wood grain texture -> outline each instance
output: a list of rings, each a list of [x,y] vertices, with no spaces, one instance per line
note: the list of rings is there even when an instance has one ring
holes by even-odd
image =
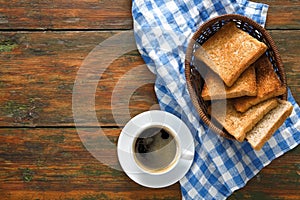
[[[44,126],[67,126],[74,125],[72,114],[72,92],[75,79],[79,68],[89,52],[105,39],[115,34],[111,32],[48,32],[44,33],[1,33],[1,41],[15,45],[14,49],[8,52],[4,52],[0,54],[0,65],[2,66],[0,76],[0,86],[2,91],[0,95],[0,115],[1,120],[0,125],[5,126],[13,124],[15,125]],[[92,74],[90,82],[97,85],[95,109],[101,125],[115,125],[112,114],[111,98],[113,91],[118,99],[119,105],[114,105],[116,111],[124,117],[129,112],[134,115],[149,109],[151,106],[156,104],[156,98],[154,94],[153,87],[154,75],[143,65],[144,63],[137,51],[131,51],[116,59],[113,63],[108,66],[94,66],[101,68],[106,68],[101,77],[100,74]],[[133,81],[128,83],[125,87],[114,90],[121,78],[126,78]],[[126,114],[125,110],[129,108],[125,100],[130,100],[129,110]],[[136,85],[142,88],[131,91]],[[103,52],[99,59],[107,53]],[[150,83],[142,86],[141,83]],[[86,97],[82,94],[83,99]]]
[[[132,28],[131,0],[46,0],[42,1],[34,0],[0,0],[0,52],[0,199],[50,199],[69,200],[74,199],[85,200],[108,199],[150,199],[154,200],[181,199],[180,183],[161,189],[150,189],[138,185],[128,178],[124,172],[117,170],[120,166],[117,160],[115,148],[121,129],[130,118],[146,110],[159,108],[153,88],[154,76],[146,67],[137,49],[127,52],[113,60],[108,66],[99,63],[99,58],[107,58],[116,51],[100,51],[99,56],[92,59],[96,66],[95,70],[88,73],[89,77],[88,85],[96,85],[96,91],[84,90],[77,100],[84,102],[91,94],[95,94],[95,109],[89,109],[83,104],[79,104],[77,110],[86,114],[76,119],[82,130],[81,134],[92,133],[101,127],[105,135],[100,138],[109,138],[110,146],[100,140],[103,159],[108,159],[112,168],[96,159],[86,148],[81,140],[75,127],[72,109],[72,100],[73,88],[76,77],[80,75],[79,71],[92,51],[103,41]],[[300,2],[296,0],[254,0],[269,4],[269,8],[266,25],[279,48],[286,71],[288,84],[297,102],[300,103],[300,72],[299,68],[300,42]],[[273,161],[241,189],[233,193],[228,199],[300,199],[300,148],[298,147]],[[133,44],[131,40],[124,40],[110,46],[116,49]],[[94,114],[95,110],[97,121],[89,121],[90,117]],[[97,69],[105,69],[101,75]]]
[[[140,199],[181,199],[181,196],[179,183],[162,189],[151,189],[140,186],[128,178],[124,172],[111,168],[94,158],[86,149],[83,145],[75,129],[71,128],[58,129],[48,128],[21,128],[17,129],[3,128],[0,131],[0,187],[1,199],[94,199],[133,199],[137,194]],[[234,192],[230,199],[262,199],[259,197],[264,197],[264,199],[296,199],[300,194],[299,173],[300,175],[300,146],[275,160],[251,180],[247,184],[244,188]],[[104,135],[115,145],[121,130],[117,128],[109,129],[103,129]],[[107,149],[107,156],[116,161],[113,166],[117,167],[118,163],[114,153],[115,149]]]
[[[256,2],[261,2],[265,3],[269,5],[269,8],[267,16],[266,27],[268,29],[299,29],[300,27],[300,2],[297,0],[261,0],[263,1],[256,0]]]
[[[119,32],[36,32],[32,33],[22,32],[14,32],[10,33],[2,32],[0,38],[3,46],[8,46],[5,51],[0,53],[0,63],[1,67],[0,76],[0,126],[73,126],[74,122],[72,110],[72,95],[74,82],[78,71],[88,54],[100,43]],[[157,105],[156,97],[154,93],[153,84],[155,77],[147,68],[138,52],[134,49],[115,59],[109,66],[99,66],[95,63],[96,68],[106,68],[102,75],[91,73],[90,84],[97,84],[95,96],[95,109],[98,121],[89,121],[89,118],[80,120],[81,125],[122,126],[132,117]],[[270,32],[279,48],[286,71],[288,83],[298,103],[300,102],[300,76],[298,64],[300,60],[300,31],[275,31]],[[79,104],[78,110],[85,112],[87,116],[92,115],[93,111],[86,110],[85,104]],[[98,59],[111,53],[103,51],[95,59],[97,64]],[[79,100],[84,101],[89,92],[84,90]],[[126,46],[126,41],[123,42],[120,46]]]
[[[137,195],[142,199],[180,199],[181,194],[178,184],[162,189],[156,190],[142,187],[135,183],[126,176],[124,172],[111,168],[100,162],[96,159],[86,150],[77,134],[75,129],[0,129],[0,136],[1,140],[0,149],[0,169],[0,187],[1,199],[68,199],[72,198],[77,199],[132,199]],[[104,129],[105,136],[109,138],[115,145],[121,129]],[[118,165],[117,159],[113,153],[117,149],[107,149],[107,156],[116,161],[115,165]]]
[[[131,0],[83,0],[67,0],[63,1],[55,0],[34,1],[30,0],[21,1],[15,0],[10,1],[2,0],[0,2],[0,29],[84,29],[132,29]],[[274,29],[300,29],[300,5],[299,1],[288,0],[288,4],[286,0],[257,0],[255,1],[265,3],[269,5],[267,24],[267,28]],[[278,13],[280,13],[280,17],[278,17]]]
[[[10,1],[0,0],[0,29],[132,29],[131,8],[131,0],[123,0],[119,1],[115,0],[67,0],[63,1],[55,0],[34,1],[30,0],[21,1],[15,0]]]

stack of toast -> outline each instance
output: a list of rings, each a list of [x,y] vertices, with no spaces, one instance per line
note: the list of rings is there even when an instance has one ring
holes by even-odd
[[[274,70],[273,66],[266,54],[267,46],[250,35],[237,27],[234,22],[229,22],[205,42],[202,47],[209,58],[211,62],[207,63],[207,69],[204,75],[205,84],[202,89],[202,98],[211,102],[210,106],[208,110],[212,117],[218,121],[226,130],[240,142],[247,140],[255,150],[261,149],[264,144],[283,123],[291,113],[293,108],[290,102],[277,98],[286,93],[286,88]],[[196,59],[203,61],[203,50],[197,50],[194,55]],[[225,107],[226,113],[219,112]],[[224,106],[224,99],[227,101]]]

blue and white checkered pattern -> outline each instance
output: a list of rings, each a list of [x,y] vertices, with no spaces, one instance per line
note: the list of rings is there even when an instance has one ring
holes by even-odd
[[[247,142],[241,143],[225,139],[210,131],[201,121],[192,104],[185,82],[184,68],[185,52],[188,42],[192,35],[202,23],[213,17],[223,14],[230,13],[235,13],[248,16],[264,27],[268,6],[264,4],[250,2],[246,0],[133,0],[132,9],[132,13],[134,21],[134,30],[137,46],[144,60],[151,71],[156,74],[155,90],[161,109],[174,114],[182,119],[189,127],[195,139],[196,152],[194,161],[190,170],[180,181],[183,199],[224,199],[229,196],[232,192],[244,186],[249,179],[250,179],[273,160],[296,146],[300,143],[300,112],[299,107],[289,91],[289,99],[295,107],[292,114],[275,134],[264,146],[261,151],[254,151]]]

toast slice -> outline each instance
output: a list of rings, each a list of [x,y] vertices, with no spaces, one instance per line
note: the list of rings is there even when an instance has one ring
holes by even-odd
[[[207,64],[215,73],[217,73],[228,87],[231,87],[241,74],[252,64],[266,51],[267,47],[264,43],[259,41],[242,30],[236,27],[236,25],[234,22],[230,22],[225,25],[217,32],[205,42],[202,46],[211,60],[213,64]],[[202,60],[203,58],[202,51],[198,49],[194,54],[196,58]]]
[[[233,101],[234,106],[237,110],[241,112],[245,112],[247,110],[252,106],[257,104],[270,98],[278,96],[284,94],[286,91],[286,87],[283,85],[274,71],[273,67],[266,55],[263,55],[263,56],[259,58],[257,62],[253,63],[256,69],[257,87],[257,96],[253,97],[244,97],[238,98]]]
[[[224,106],[222,101],[217,101],[212,103],[208,110],[208,111],[226,130],[239,141],[241,142],[245,139],[246,133],[252,129],[264,116],[266,114],[272,109],[278,105],[278,102],[276,98],[273,98],[254,106],[244,113],[241,113],[235,110],[230,100],[227,100],[226,113],[219,112],[225,109],[222,107]],[[212,109],[214,109],[214,113],[212,113]]]
[[[293,107],[291,103],[287,101],[281,100],[279,100],[279,105],[268,113],[253,129],[246,134],[246,139],[251,145],[255,150],[259,150],[262,148],[266,141],[270,139],[270,138],[275,132],[284,122],[289,116],[291,113],[293,109]]]
[[[230,98],[235,98],[245,96],[255,96],[257,95],[257,91],[256,80],[255,70],[253,66],[251,66],[244,71],[234,84],[230,87],[226,86],[223,82],[218,75],[211,71],[208,72],[205,78],[205,83],[202,90],[202,98],[205,100],[213,100],[225,98],[229,99]],[[225,95],[221,92],[219,91],[224,91]]]

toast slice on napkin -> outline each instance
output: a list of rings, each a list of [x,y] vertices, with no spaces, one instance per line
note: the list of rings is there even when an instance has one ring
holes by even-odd
[[[209,108],[208,107],[208,112],[233,136],[239,141],[241,142],[245,139],[246,133],[252,129],[269,111],[277,106],[278,102],[276,98],[273,98],[252,107],[247,111],[243,113],[236,111],[232,104],[231,100],[227,100],[226,109],[226,113],[222,112],[224,109],[224,101],[219,101],[213,102]],[[214,108],[213,113],[211,112]]]
[[[284,122],[289,116],[291,113],[293,109],[293,107],[291,103],[287,101],[283,100],[277,100],[279,101],[279,105],[268,113],[264,117],[253,129],[246,134],[246,139],[251,145],[255,150],[260,150],[265,143],[265,142],[269,140],[270,138],[275,132]]]
[[[211,60],[213,64],[207,65],[216,73],[217,73],[228,87],[231,87],[233,84],[244,71],[266,51],[267,47],[264,43],[259,41],[245,32],[236,27],[236,25],[234,22],[230,22],[225,25],[202,45],[203,48]],[[203,60],[203,53],[201,50],[197,50],[194,55],[198,59]]]
[[[225,98],[229,99],[230,98],[235,98],[245,96],[255,96],[257,93],[256,79],[255,70],[253,66],[251,66],[244,71],[234,84],[230,87],[226,86],[217,74],[210,70],[206,75],[205,78],[205,83],[202,90],[202,98],[205,100],[213,100]]]
[[[257,95],[253,97],[244,97],[238,98],[233,100],[233,104],[237,111],[244,112],[247,110],[252,106],[257,104],[270,98],[278,96],[284,94],[286,91],[286,87],[283,85],[274,71],[273,67],[266,55],[265,55],[260,58],[254,64],[256,70],[257,90]]]

